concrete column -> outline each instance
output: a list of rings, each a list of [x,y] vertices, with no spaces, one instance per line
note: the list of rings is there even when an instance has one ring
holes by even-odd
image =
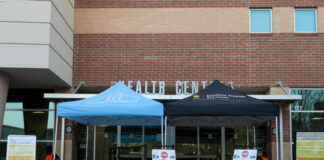
[[[5,107],[7,101],[7,97],[9,85],[9,75],[5,73],[1,72],[0,73],[0,138],[1,136],[3,123]]]

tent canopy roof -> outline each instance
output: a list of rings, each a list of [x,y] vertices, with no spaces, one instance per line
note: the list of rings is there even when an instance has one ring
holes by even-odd
[[[239,121],[243,122],[243,118],[244,120],[244,125],[251,124],[257,124],[268,120],[278,115],[278,108],[277,104],[272,103],[259,100],[240,93],[235,90],[228,87],[218,81],[214,81],[213,83],[200,92],[182,100],[174,102],[168,103],[165,107],[165,115],[171,117],[170,120],[171,124],[177,125],[201,125],[215,123],[222,123],[225,121],[232,122],[227,124],[227,126],[234,125],[243,125],[243,123],[236,123],[231,120]],[[213,118],[202,118],[202,116],[209,117],[215,117]],[[219,118],[214,118],[217,116]],[[171,118],[176,117],[178,118]]]
[[[98,125],[136,125],[140,126],[145,125],[160,125],[161,117],[163,117],[163,113],[164,109],[162,104],[156,101],[144,97],[130,89],[121,82],[120,82],[105,91],[93,97],[81,100],[69,102],[58,103],[57,110],[57,115],[83,124]]]

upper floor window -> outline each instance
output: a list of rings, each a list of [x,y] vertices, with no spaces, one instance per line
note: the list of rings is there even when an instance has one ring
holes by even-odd
[[[301,9],[295,9],[295,32],[300,33],[312,33],[317,32],[317,9],[305,9],[299,8]]]
[[[272,31],[272,9],[250,9],[250,33],[271,33]]]

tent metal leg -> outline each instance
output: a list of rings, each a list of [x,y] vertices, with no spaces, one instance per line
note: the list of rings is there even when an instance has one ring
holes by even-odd
[[[254,124],[253,129],[253,134],[254,138],[253,136],[254,140],[254,149],[256,149],[256,144],[257,146],[256,139],[256,126]]]
[[[118,152],[120,152],[119,148],[121,145],[121,127],[119,124],[117,127],[117,149],[116,150],[117,160],[121,159],[120,158],[120,153]]]
[[[117,127],[117,147],[120,147],[121,143],[121,127],[119,124]]]
[[[55,125],[55,131],[54,140],[53,153],[52,151],[53,156],[53,160],[55,160],[56,156],[56,152],[57,140],[58,124],[58,116],[56,116]]]
[[[165,132],[164,137],[165,143],[164,146],[165,144],[165,148],[166,150],[167,140],[167,117],[165,117]]]
[[[201,127],[197,126],[197,160],[201,159],[200,158],[200,128]]]
[[[284,156],[283,145],[283,114],[282,107],[284,106],[280,105],[279,108],[279,117],[280,115],[279,121],[280,133],[279,131],[280,135],[280,156],[281,160],[282,160],[284,159],[283,154]]]
[[[279,160],[279,144],[278,140],[279,142],[278,137],[278,118],[277,116],[275,120],[276,130],[276,136],[275,134],[276,138],[276,160]]]
[[[146,156],[145,158],[146,147],[144,147],[145,143],[145,128],[146,127],[142,126],[142,146],[143,144],[142,151],[142,160],[145,160]]]
[[[146,144],[145,143],[145,128],[146,127],[142,126],[142,145]]]
[[[62,127],[61,132],[62,130],[61,135],[61,158],[60,156],[61,160],[64,160],[64,150],[65,136],[65,118],[62,117]]]
[[[89,127],[87,124],[86,129],[86,153],[85,157],[86,155],[86,160],[88,160],[88,148],[89,134]]]
[[[249,140],[249,127],[247,125],[246,130],[247,138],[246,136],[247,141],[246,144],[247,142],[246,146],[250,146],[249,143],[250,145]]]
[[[221,127],[221,160],[225,160],[225,146],[226,148],[225,143],[225,127]]]
[[[97,159],[96,158],[96,126],[94,126],[94,136],[93,149],[93,160]]]
[[[163,127],[164,129],[163,120],[164,122],[163,117],[161,117],[161,149],[163,149],[164,141],[164,137],[163,139],[164,136],[163,135],[164,131]]]

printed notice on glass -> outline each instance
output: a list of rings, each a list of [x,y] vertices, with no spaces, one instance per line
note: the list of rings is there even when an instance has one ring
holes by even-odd
[[[10,135],[8,136],[7,151],[7,160],[35,160],[36,158],[36,136],[22,135]]]
[[[175,150],[167,150],[153,149],[152,152],[152,160],[176,160],[176,157]]]
[[[297,132],[296,135],[296,160],[324,160],[324,132],[313,132],[309,131],[311,132]]]
[[[257,150],[255,149],[245,149],[247,150],[241,149],[235,149],[234,151],[233,160],[256,160],[257,158]]]

